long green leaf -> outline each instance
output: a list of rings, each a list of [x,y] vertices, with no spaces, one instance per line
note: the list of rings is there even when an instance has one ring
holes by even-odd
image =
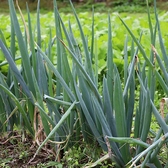
[[[168,85],[168,74],[165,67],[164,66],[160,57],[156,51],[154,48],[154,50],[155,56],[159,65],[161,70],[163,73],[166,84]]]
[[[151,37],[151,41],[152,43],[151,44],[155,45],[155,39],[153,31],[152,23],[151,19],[150,10],[148,2],[148,0],[147,1],[147,8],[148,20],[150,33]]]
[[[36,23],[37,27],[37,43],[40,48],[41,48],[41,33],[40,20],[40,0],[38,0],[37,7],[37,25]]]
[[[139,145],[145,148],[148,148],[150,145],[140,140],[128,137],[111,137],[107,136],[107,137],[109,140],[124,144],[126,143],[134,145]]]
[[[130,164],[132,162],[131,166],[129,167],[133,167],[133,165],[135,165],[138,161],[139,160],[149,152],[154,149],[161,143],[164,144],[162,143],[166,143],[165,142],[168,137],[168,133],[165,134],[165,135],[161,137],[155,142],[151,145],[138,155],[131,160],[128,164]]]
[[[26,113],[23,109],[20,103],[21,102],[19,102],[17,97],[14,97],[16,96],[5,87],[1,84],[0,83],[0,88],[4,90],[13,100],[21,113],[25,122],[26,126],[26,127],[33,136],[34,134],[34,133],[31,126],[30,122]]]
[[[59,81],[66,91],[69,96],[72,102],[73,100],[74,102],[75,98],[72,92],[64,80],[60,74],[54,66],[50,60],[42,50],[37,46],[38,49],[41,53],[41,55],[47,63],[48,64],[48,68],[53,71],[53,72],[57,78],[58,81],[59,79]]]
[[[95,40],[94,34],[95,36],[94,29],[94,8],[92,5],[92,29],[91,33],[92,31],[91,45],[91,51],[90,53],[91,57],[91,61],[94,57],[94,38]]]
[[[115,117],[116,121],[117,131],[118,136],[124,136],[124,138],[127,134],[126,125],[126,118],[124,102],[123,97],[121,83],[119,76],[118,70],[117,69],[115,65],[114,71],[115,75],[114,82],[115,80],[114,85],[114,97],[113,95],[114,103]]]
[[[33,100],[30,90],[27,86],[24,80],[16,66],[16,65],[10,53],[4,45],[2,41],[1,40],[0,38],[0,46],[9,64],[11,69],[18,81],[22,87],[22,88],[30,100],[33,102]]]
[[[54,2],[54,12],[55,22],[56,36],[61,39],[62,39],[62,34],[61,34],[62,32],[61,31],[59,17],[58,11],[57,4],[56,0],[52,1]],[[62,57],[63,55],[62,56],[63,49],[62,51],[62,46],[59,40],[57,40],[57,69],[60,75],[62,75],[61,64],[62,66]],[[61,92],[61,85],[59,81],[57,81],[56,95],[59,96],[60,96]]]
[[[126,111],[127,109],[127,136],[131,136],[132,126],[133,121],[133,117],[134,109],[135,101],[132,100],[135,100],[135,77],[134,77],[135,75],[133,74],[131,79],[130,80],[131,82],[129,90],[130,90],[128,99],[128,103],[126,107],[127,107]]]
[[[152,100],[150,98],[150,102],[152,106],[152,110],[158,122],[162,128],[165,134],[166,133],[168,132],[168,126],[167,125],[159,113],[159,112],[156,108]],[[147,94],[146,88],[145,87],[140,77],[139,78],[139,74],[138,76],[139,80],[144,93]]]
[[[112,46],[113,48],[112,43],[112,37],[111,22],[110,15],[108,15],[108,43],[107,58],[107,76],[106,74],[107,78],[107,83],[109,94],[111,101],[111,105],[113,102],[113,85],[114,77],[112,72],[113,72],[114,65],[113,60],[113,51]]]
[[[102,136],[99,132],[99,131],[96,126],[95,123],[92,118],[87,108],[87,106],[83,100],[81,95],[79,91],[79,89],[76,85],[75,83],[75,87],[77,95],[79,102],[84,114],[91,129],[94,135],[94,136],[98,141],[100,145],[104,150],[107,149],[105,143],[104,145],[103,140],[101,136]]]
[[[32,64],[35,75],[36,75],[36,71],[37,73],[36,68],[36,63],[37,65],[36,58],[35,47],[34,43],[34,39],[33,34],[31,21],[29,7],[28,9],[28,5],[27,4],[27,8],[28,20],[28,26],[29,38],[29,42],[31,53]]]
[[[36,93],[37,100],[36,100],[43,109],[44,109],[43,98],[43,93],[40,92],[40,88],[38,86],[36,78],[35,79],[35,75],[32,71],[34,85]],[[50,131],[50,128],[47,120],[45,116],[41,111],[40,109],[40,114],[44,129],[45,133],[47,134],[45,135],[48,135]]]
[[[111,130],[112,135],[116,137],[117,135],[116,124],[115,122],[113,110],[110,97],[108,88],[107,83],[107,79],[104,78],[103,83],[103,102],[104,108],[103,110],[106,117],[106,119],[108,123]]]
[[[102,131],[103,130],[104,137],[107,136],[112,136],[112,133],[109,126],[107,121],[104,115],[103,109],[102,108],[99,103],[96,99],[96,98],[93,97],[92,101],[94,105],[96,115],[98,119],[101,124],[102,129],[101,127]],[[124,156],[122,157],[120,152],[121,149],[121,153],[123,151],[121,148],[119,151],[119,148],[117,144],[113,142],[110,143],[112,149],[115,154],[117,159],[116,162],[118,162],[118,164],[122,165],[124,164],[123,160],[124,161],[128,158],[124,158]]]
[[[127,52],[128,48],[128,37],[127,35],[125,40],[124,47],[124,85],[125,85],[127,80],[128,74],[128,50]],[[132,49],[132,48],[131,47],[131,49]]]
[[[138,47],[140,51],[148,65],[149,65],[152,69],[153,65],[149,59],[148,58],[142,46],[136,38],[130,29],[123,20],[124,19],[122,19],[119,17],[121,21],[131,36],[134,41]]]
[[[161,32],[160,25],[157,13],[156,8],[155,9],[155,16],[158,28],[159,41],[160,47],[162,54],[165,66],[165,70],[167,70],[168,72],[168,59],[165,46],[163,40]]]
[[[166,93],[168,97],[168,86],[167,85],[160,74],[157,70],[155,70],[155,74],[157,79],[161,86],[164,91],[164,93]]]
[[[75,10],[71,1],[70,0],[71,7],[72,9],[77,22],[81,36],[82,42],[83,42],[83,46],[85,54],[86,61],[85,59],[86,70],[88,73],[93,82],[95,81],[92,68],[92,63],[91,56],[89,52],[88,47],[84,33],[80,22]]]
[[[146,96],[145,109],[143,123],[141,135],[141,140],[145,142],[146,142],[150,127],[152,114],[152,109],[150,103],[150,96],[149,96],[150,94],[148,89],[146,93],[148,95],[144,95]],[[140,147],[137,153],[140,153],[138,152],[144,149]]]
[[[44,95],[44,99],[48,99],[54,103],[58,103],[58,104],[70,106],[72,104],[70,102],[62,101],[56,98],[46,95]]]
[[[37,69],[36,76],[35,76],[37,81],[39,90],[40,90],[41,94],[49,94],[48,87],[48,79],[46,70],[44,62],[42,56],[39,54],[41,54],[39,50],[37,48],[36,57],[37,57],[36,61],[37,67],[36,65]]]
[[[159,112],[156,108],[153,102],[151,100],[152,109],[155,116],[158,122],[162,128],[165,134],[166,133],[168,132],[168,126],[165,122],[163,118],[161,116]]]
[[[126,117],[126,113],[125,108],[123,95],[122,91],[121,82],[119,76],[118,70],[117,69],[115,65],[114,69],[114,73],[116,74],[114,78],[114,93],[113,98],[114,104],[115,118],[116,122],[117,134],[119,137],[125,137],[127,136],[127,132]],[[126,164],[129,159],[130,155],[129,154],[129,147],[127,144],[120,149],[125,162]]]
[[[90,77],[87,73],[83,66],[78,60],[73,52],[67,47],[63,41],[62,42],[62,43],[64,46],[70,53],[73,59],[80,69],[80,70],[84,75],[84,76],[86,79],[88,83],[93,90],[96,96],[99,100],[100,103],[101,101],[101,99],[98,91],[95,84],[94,83]]]
[[[88,111],[89,111],[92,118],[95,123],[96,123],[97,127],[98,127],[97,119],[96,118],[96,113],[95,115],[94,110],[92,102],[92,94],[93,94],[91,89],[90,89],[88,84],[87,81],[84,80],[83,76],[79,70],[78,75],[79,81],[79,85],[82,95],[83,100],[87,106]]]
[[[31,71],[31,67],[30,62],[28,51],[26,46],[26,42],[25,42],[23,37],[22,34],[18,20],[14,6],[14,2],[10,0],[8,0],[10,12],[11,14],[11,20],[13,24],[15,30],[16,36],[18,40],[19,47],[22,58],[23,65],[25,70],[26,77],[29,87],[33,94],[35,93]]]
[[[36,152],[33,158],[35,158],[35,157],[38,153],[39,151],[42,147],[51,137],[52,136],[56,133],[57,129],[63,124],[63,121],[64,123],[66,119],[70,114],[76,103],[76,102],[75,100],[72,104],[61,118],[59,121],[49,134],[39,147]]]
[[[131,62],[131,64],[129,70],[128,78],[127,78],[123,93],[123,94],[124,99],[127,95],[128,89],[130,85],[131,81],[131,79],[133,76],[134,71],[135,59],[136,61],[136,56],[134,57],[133,58]]]

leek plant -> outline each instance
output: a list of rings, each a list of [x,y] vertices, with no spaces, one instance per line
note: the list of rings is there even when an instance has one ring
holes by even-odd
[[[84,33],[79,19],[71,2],[72,11],[76,20],[80,34],[83,51],[82,53],[74,34],[70,21],[67,28],[58,11],[56,0],[54,0],[55,31],[56,35],[53,39],[49,33],[50,39],[45,48],[42,40],[40,22],[40,0],[38,1],[37,10],[37,19],[36,32],[32,29],[30,13],[27,5],[27,12],[28,22],[26,23],[20,10],[20,14],[25,28],[25,32],[21,32],[20,25],[14,6],[13,1],[8,0],[11,20],[11,39],[10,48],[6,45],[5,38],[1,34],[0,47],[9,65],[9,70],[7,75],[0,73],[0,100],[1,109],[0,128],[2,132],[13,130],[15,126],[19,127],[29,132],[35,139],[39,146],[35,156],[45,143],[49,141],[64,146],[65,150],[72,146],[76,141],[80,142],[81,137],[88,143],[98,143],[103,150],[108,152],[106,159],[108,158],[115,162],[115,167],[163,167],[162,163],[158,157],[160,150],[167,141],[168,134],[167,117],[162,118],[154,103],[156,90],[156,81],[168,96],[168,78],[167,74],[168,60],[160,29],[159,21],[156,9],[156,0],[154,0],[155,18],[156,24],[152,25],[149,8],[147,3],[147,11],[152,45],[151,49],[150,58],[145,52],[141,44],[142,32],[138,40],[134,35],[131,30],[121,18],[120,19],[123,24],[128,31],[129,37],[132,37],[131,55],[128,55],[128,37],[126,37],[124,51],[124,76],[120,76],[118,69],[113,57],[111,22],[110,15],[108,17],[108,40],[106,73],[103,77],[102,86],[100,90],[98,79],[98,70],[97,65],[99,61],[95,50],[96,46],[96,39],[94,35],[94,11],[92,17],[92,27],[91,45],[88,44],[88,40]],[[155,133],[153,140],[150,144],[146,142],[149,136],[152,115],[154,115],[160,127],[159,131]],[[154,47],[157,35],[159,36],[160,47],[162,58]],[[20,56],[16,55],[15,44],[18,43]],[[145,60],[140,64],[138,57],[140,53]],[[20,65],[18,66],[14,61],[20,57]],[[44,136],[41,140],[39,136],[39,131]],[[38,129],[40,124],[41,131]]]

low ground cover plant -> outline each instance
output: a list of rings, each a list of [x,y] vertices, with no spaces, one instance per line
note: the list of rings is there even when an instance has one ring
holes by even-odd
[[[100,77],[104,73],[106,62],[107,49],[108,32],[108,28],[107,30],[108,25],[107,18],[107,13],[97,13],[95,9],[94,18],[94,23],[95,21],[94,27],[95,35],[94,33],[95,43],[95,49],[98,56],[98,63]],[[114,61],[117,65],[119,72],[123,74],[124,52],[124,43],[125,39],[128,34],[118,17],[118,13],[112,13],[111,16],[112,36]],[[148,28],[148,21],[146,13],[133,13],[135,14],[127,13],[121,13],[120,16],[127,24],[131,29],[136,37],[139,37],[140,33],[143,32],[143,35],[141,39],[142,44],[146,53],[150,55],[150,32]],[[45,12],[40,13],[41,34],[42,38],[42,47],[46,46],[50,40],[49,34],[51,29],[52,34],[55,35],[55,26],[54,15],[52,11],[43,13]],[[92,18],[90,12],[84,12],[78,14],[85,35],[88,39],[88,45],[90,49],[91,45],[91,36],[92,32],[91,30]],[[81,44],[81,40],[80,35],[78,29],[73,29],[78,26],[72,13],[64,14],[65,13],[60,13],[62,19],[66,27],[68,26],[68,19],[71,22],[73,30],[74,35],[83,53],[83,48]],[[1,14],[0,17],[3,23],[0,26],[2,32],[6,38],[6,42],[9,47],[10,45],[11,30],[10,27],[10,18],[5,14]],[[167,35],[166,30],[167,24],[167,13],[163,12],[164,13],[159,13],[159,19],[161,26],[162,35],[164,40],[165,47],[168,46],[166,39]],[[7,72],[8,70],[4,55],[0,50],[0,66],[2,72]],[[30,13],[33,33],[36,39],[36,20],[37,14],[33,12],[34,13]],[[131,39],[128,35],[128,55],[130,55],[131,49]],[[24,26],[22,22],[19,14],[17,14],[22,32],[24,31]],[[151,13],[151,18],[153,25],[155,22],[154,17],[154,13]],[[20,55],[17,43],[15,47],[18,56]],[[160,39],[156,38],[156,45],[159,49],[159,40]],[[139,54],[139,60],[143,63],[143,57]],[[24,11],[24,18],[27,23],[27,17]],[[16,63],[20,64],[20,60]],[[157,51],[160,53],[160,50]]]
[[[151,34],[147,40],[141,32],[137,38],[137,34],[130,28],[125,20],[118,16],[124,30],[130,35],[125,37],[123,53],[123,63],[122,65],[123,73],[119,73],[118,67],[115,61],[115,50],[113,47],[113,38],[111,16],[108,15],[107,47],[105,53],[98,53],[97,38],[101,38],[101,35],[96,36],[94,26],[95,26],[94,13],[91,15],[92,21],[90,28],[90,35],[86,35],[79,19],[71,2],[70,2],[77,26],[74,27],[70,20],[64,22],[57,8],[57,2],[54,0],[54,15],[55,33],[49,30],[47,43],[44,47],[43,38],[41,33],[42,29],[40,22],[40,1],[38,1],[37,12],[36,29],[34,30],[32,25],[31,18],[28,6],[27,7],[27,22],[20,10],[20,16],[24,24],[23,32],[20,25],[20,21],[17,16],[13,2],[9,0],[9,4],[11,23],[10,47],[8,46],[5,35],[1,32],[0,47],[9,67],[7,74],[0,72],[0,99],[1,113],[0,124],[1,132],[12,131],[16,127],[22,130],[23,136],[26,130],[34,138],[34,142],[40,147],[29,161],[29,165],[41,149],[47,144],[56,152],[56,159],[58,162],[61,151],[65,152],[72,148],[76,144],[80,146],[76,149],[81,149],[80,143],[84,142],[92,146],[96,146],[106,153],[99,157],[96,162],[85,164],[85,167],[93,167],[108,159],[109,164],[115,163],[114,167],[166,167],[167,163],[159,157],[159,153],[162,148],[166,148],[168,135],[167,116],[161,114],[155,104],[155,94],[161,90],[157,88],[161,88],[167,97],[168,91],[167,85],[168,81],[167,72],[168,62],[165,45],[162,36],[158,15],[156,9],[156,1],[154,1],[155,19],[155,23],[153,24],[147,2],[148,30]],[[106,61],[102,63],[105,68],[100,77],[99,63],[100,59],[99,57],[104,55]],[[143,49],[143,37],[151,44],[149,52]],[[159,130],[151,130],[151,127],[152,115],[158,124]],[[77,28],[81,38],[75,36]],[[120,37],[125,36],[122,30],[118,36]],[[152,141],[149,141],[149,133],[152,133]],[[162,103],[162,107],[167,99],[163,99]],[[129,41],[130,37],[132,41],[129,48]],[[15,63],[18,59],[21,63]],[[164,114],[164,107],[161,112]],[[90,36],[89,41],[87,36]]]

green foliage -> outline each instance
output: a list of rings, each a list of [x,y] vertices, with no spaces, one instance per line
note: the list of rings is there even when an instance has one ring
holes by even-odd
[[[37,167],[40,168],[47,168],[52,167],[63,168],[63,165],[60,163],[52,161],[50,161],[46,163],[41,163],[37,164]]]
[[[132,30],[129,17],[123,18],[115,16],[111,19],[110,14],[105,24],[108,28],[102,30],[102,23],[95,22],[96,19],[93,11],[91,26],[85,31],[86,24],[82,24],[71,2],[70,3],[76,25],[70,20],[64,21],[57,8],[57,2],[54,0],[54,23],[55,33],[50,29],[46,35],[46,38],[42,38],[42,30],[40,20],[40,1],[38,1],[37,11],[36,30],[33,31],[30,12],[27,6],[27,12],[28,18],[24,28],[25,34],[23,34],[14,6],[13,1],[8,0],[9,4],[11,20],[11,30],[10,49],[1,34],[0,47],[10,67],[6,77],[0,72],[0,93],[2,111],[0,113],[2,115],[1,122],[2,131],[11,130],[16,125],[28,130],[36,139],[38,130],[37,125],[44,129],[45,134],[32,160],[46,142],[50,140],[62,143],[65,150],[73,146],[76,141],[81,143],[81,136],[84,141],[89,144],[94,144],[98,143],[102,150],[108,151],[107,159],[114,161],[117,167],[122,167],[138,165],[142,167],[149,166],[162,167],[161,163],[158,156],[160,150],[167,141],[168,133],[167,119],[162,118],[155,105],[156,81],[158,81],[160,86],[164,91],[166,95],[168,90],[167,86],[168,82],[167,69],[168,61],[166,53],[166,48],[162,36],[155,3],[155,27],[153,24],[148,5],[147,6],[148,26],[147,35],[141,32],[139,20],[135,19],[135,26],[139,25],[139,29]],[[152,113],[160,126],[159,131],[155,133],[153,141],[150,145],[147,142],[150,131],[152,117]],[[75,166],[79,163],[77,158],[83,157],[77,152],[73,153],[69,152],[68,159],[72,155],[75,160],[71,159],[69,163]],[[17,64],[13,61],[18,57],[18,52],[21,56],[21,64]],[[105,69],[101,77],[102,81],[98,83],[99,73],[102,72],[102,67]],[[112,34],[113,28],[115,27],[122,30]],[[96,35],[94,29],[95,23],[99,25],[95,28],[100,29]],[[110,25],[113,20],[118,20],[119,24]],[[119,59],[123,59],[122,66],[118,64]],[[124,33],[127,31],[129,35],[125,40]],[[113,46],[117,41],[122,41],[114,47]],[[152,49],[142,47],[149,46],[152,44]],[[18,46],[19,49],[17,53],[14,46]],[[136,151],[131,152],[134,144]],[[155,50],[160,46],[160,52]],[[81,150],[80,146],[74,149]],[[123,75],[120,68],[124,69]],[[102,38],[101,43],[97,41]],[[56,37],[52,37],[56,32]],[[124,48],[120,43],[124,43]],[[162,54],[162,60],[159,54]],[[111,40],[113,37],[116,41]]]
[[[107,50],[106,52],[108,38],[107,33],[107,26],[108,26],[106,18],[108,14],[96,13],[95,12],[94,17],[95,26],[94,24],[95,38],[97,42],[97,50],[98,58],[99,76],[102,76],[106,70],[105,66],[106,58]],[[114,62],[116,63],[120,73],[123,73],[123,67],[122,69],[124,63],[123,59],[124,55],[124,44],[126,31],[115,13],[111,15],[112,27],[112,34]],[[130,28],[131,27],[136,37],[139,37],[140,33],[143,32],[143,35],[141,41],[146,52],[150,55],[150,36],[148,26],[147,16],[144,14],[134,14],[122,13],[120,15]],[[55,26],[54,17],[52,12],[48,12],[45,14],[40,14],[41,33],[42,37],[42,47],[45,47],[48,43],[50,39],[49,35],[51,30],[53,36],[55,33]],[[78,14],[83,29],[88,39],[88,44],[90,49],[91,39],[91,26],[92,19],[90,13],[86,12],[84,13],[80,13]],[[4,35],[6,38],[6,42],[9,47],[10,45],[10,27],[8,26],[10,23],[9,17],[5,15],[1,15],[1,18],[4,24],[0,26]],[[73,28],[77,26],[74,18],[72,14],[66,14],[61,13],[62,20],[64,21],[66,28],[68,25],[68,20],[69,18]],[[161,30],[163,33],[163,39],[166,39],[166,27],[168,26],[166,20],[167,14],[161,14],[160,20],[161,26]],[[78,29],[74,29],[73,32],[77,42],[83,52],[83,48],[81,45],[81,41]],[[34,30],[36,23],[36,14],[30,13],[32,27],[32,31]],[[8,69],[4,61],[0,65],[2,72],[6,73]],[[132,38],[128,37],[128,55],[130,58],[131,52],[131,39]],[[16,48],[17,55],[16,59],[19,59],[19,53],[17,43]],[[156,48],[159,48],[159,42],[157,37],[156,40]],[[139,59],[142,63],[143,60],[140,53]],[[152,13],[152,23],[154,23],[154,16]],[[166,40],[164,40],[165,46],[168,46]],[[28,18],[24,15],[26,22]],[[21,28],[23,32],[23,26],[21,23]],[[3,56],[1,62],[5,59]],[[20,64],[20,61],[16,62]],[[160,50],[157,51],[160,53]],[[36,39],[36,34],[35,37]]]

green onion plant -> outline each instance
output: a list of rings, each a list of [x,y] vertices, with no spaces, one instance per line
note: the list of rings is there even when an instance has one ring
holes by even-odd
[[[11,20],[11,37],[10,46],[7,45],[1,31],[0,47],[6,59],[9,66],[9,70],[7,74],[0,73],[0,132],[13,131],[16,127],[24,131],[28,131],[32,136],[37,138],[38,126],[40,124],[44,132],[44,137],[34,157],[45,143],[52,140],[63,144],[64,150],[70,148],[74,143],[79,142],[81,138],[87,143],[98,143],[99,147],[108,152],[108,159],[114,162],[116,167],[163,167],[162,161],[159,158],[159,151],[167,141],[168,134],[167,117],[163,118],[155,105],[155,96],[157,89],[156,85],[157,81],[167,96],[168,94],[168,60],[160,29],[160,25],[156,8],[156,0],[154,0],[155,25],[152,24],[148,3],[147,1],[147,12],[149,25],[151,45],[151,50],[150,55],[147,55],[141,44],[142,31],[139,38],[135,37],[129,26],[119,17],[122,23],[128,31],[128,35],[125,40],[124,53],[124,75],[119,74],[118,68],[113,57],[112,33],[110,13],[107,18],[108,26],[108,36],[106,61],[106,74],[102,77],[103,81],[99,82],[98,77],[98,69],[97,65],[99,60],[95,51],[97,47],[96,43],[97,39],[94,34],[94,9],[92,16],[92,27],[91,45],[88,44],[88,40],[84,33],[80,21],[71,1],[70,2],[74,16],[76,20],[81,40],[82,52],[74,35],[71,23],[66,27],[59,13],[56,0],[52,1],[54,5],[55,31],[56,36],[51,33],[47,35],[51,38],[47,45],[42,42],[40,19],[40,0],[38,0],[37,11],[37,20],[36,31],[32,30],[30,11],[27,5],[27,24],[20,10],[20,14],[25,28],[22,33],[13,1],[8,0]],[[151,124],[153,114],[161,128],[155,132],[152,143],[147,143],[151,129]],[[155,43],[157,35],[159,38],[160,46],[159,53],[155,47]],[[128,42],[131,36],[132,42],[130,55],[128,55]],[[16,55],[15,43],[18,43],[20,56]],[[143,61],[139,62],[138,55],[143,55]],[[21,63],[19,65],[14,62],[19,58]]]

